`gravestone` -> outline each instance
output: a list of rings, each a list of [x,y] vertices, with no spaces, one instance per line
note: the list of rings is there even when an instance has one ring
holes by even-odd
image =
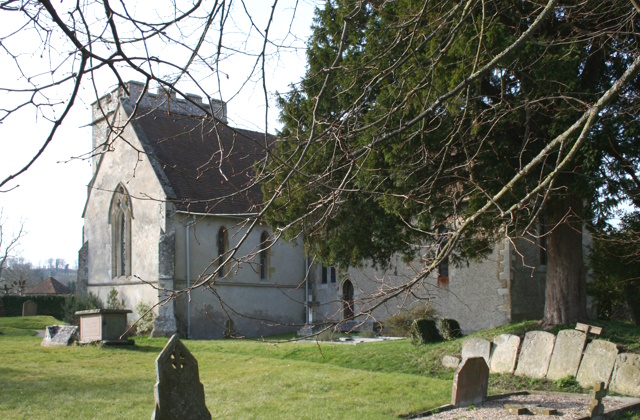
[[[491,358],[490,371],[497,373],[504,373],[513,374],[516,366],[517,356],[521,340],[519,336],[508,334],[502,334],[493,338],[493,348]]]
[[[462,352],[461,350],[463,360],[468,358],[475,357],[483,357],[487,365],[489,365],[491,353],[491,343],[487,340],[481,338],[471,337],[463,341],[462,348]]]
[[[592,386],[594,382],[602,381],[607,387],[618,354],[618,350],[615,344],[604,340],[594,340],[588,344],[584,353],[576,379],[582,387],[588,387]]]
[[[452,396],[452,405],[456,407],[465,407],[474,404],[482,403],[486,399],[488,387],[489,369],[484,357],[470,357],[463,360],[461,364],[454,374]]]
[[[45,332],[45,336],[40,346],[66,346],[70,345],[72,341],[76,339],[76,335],[78,328],[77,326],[67,325],[55,325],[51,326],[47,326]]]
[[[590,392],[591,400],[589,405],[587,409],[588,410],[588,414],[591,419],[602,419],[604,414],[604,407],[602,403],[602,399],[606,396],[606,391],[604,382],[600,381],[594,382],[593,388]]]
[[[621,353],[617,356],[615,365],[610,384],[610,390],[620,394],[636,397],[640,398],[640,354]]]
[[[156,360],[157,382],[154,389],[155,401],[155,409],[152,416],[154,420],[187,419],[211,419],[211,415],[206,407],[205,402],[204,388],[200,381],[197,361],[175,334],[174,334]]]
[[[34,301],[30,300],[28,300],[23,303],[22,310],[22,316],[33,316],[37,315],[37,305]]]
[[[575,377],[579,367],[587,337],[586,333],[578,330],[565,329],[558,332],[555,343],[547,375],[547,379],[552,380],[557,380],[569,376]]]
[[[555,336],[550,333],[542,331],[531,331],[526,333],[520,353],[515,375],[519,376],[523,376],[540,379],[544,378],[547,372],[555,342]]]
[[[453,356],[447,355],[445,356],[444,356],[442,360],[442,364],[444,367],[457,369],[461,362],[460,358]]]

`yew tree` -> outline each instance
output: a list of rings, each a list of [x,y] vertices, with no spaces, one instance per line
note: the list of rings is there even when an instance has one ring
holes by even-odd
[[[351,266],[367,261],[382,265],[399,253],[423,262],[423,271],[390,293],[396,295],[417,286],[446,258],[460,261],[480,257],[501,237],[534,239],[545,234],[548,259],[544,322],[549,325],[575,322],[586,318],[586,286],[583,258],[583,229],[606,219],[621,200],[637,197],[640,152],[638,111],[639,21],[635,2],[587,0],[565,1],[477,0],[457,1],[355,1],[331,0],[317,10],[307,53],[308,70],[302,82],[280,98],[282,128],[263,190],[272,202],[266,208],[267,221],[290,236],[304,235],[306,246],[324,262]]]

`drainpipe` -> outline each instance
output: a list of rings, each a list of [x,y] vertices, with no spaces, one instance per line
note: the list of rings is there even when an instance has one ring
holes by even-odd
[[[190,272],[190,227],[196,223],[196,217],[197,216],[193,215],[193,220],[186,223],[186,262],[187,284],[187,338],[191,338],[191,327],[190,304],[191,298],[189,289],[191,285]]]
[[[309,324],[310,320],[309,296],[309,261],[308,256],[305,255],[305,324]]]

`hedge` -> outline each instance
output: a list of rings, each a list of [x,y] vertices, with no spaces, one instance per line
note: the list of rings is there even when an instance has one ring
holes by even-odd
[[[61,321],[64,317],[64,313],[63,306],[65,299],[69,295],[27,295],[23,296],[17,295],[5,295],[0,298],[2,300],[4,308],[4,316],[8,317],[17,316],[22,316],[22,306],[25,301],[30,300],[34,301],[37,305],[37,315],[50,315]]]

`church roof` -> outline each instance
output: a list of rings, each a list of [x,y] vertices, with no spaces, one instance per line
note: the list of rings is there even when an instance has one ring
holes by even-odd
[[[263,133],[233,128],[221,123],[215,123],[200,116],[183,115],[179,113],[158,109],[154,110],[142,109],[132,121],[132,126],[145,149],[169,199],[179,211],[213,214],[231,214],[235,215],[258,212],[262,202],[262,193],[259,185],[254,182],[254,165],[266,157],[267,149],[273,142],[273,136],[267,136]],[[129,116],[132,110],[125,106]]]
[[[69,295],[74,293],[70,289],[52,277],[48,277],[43,281],[27,290],[24,294],[31,295],[52,294],[56,294]]]

